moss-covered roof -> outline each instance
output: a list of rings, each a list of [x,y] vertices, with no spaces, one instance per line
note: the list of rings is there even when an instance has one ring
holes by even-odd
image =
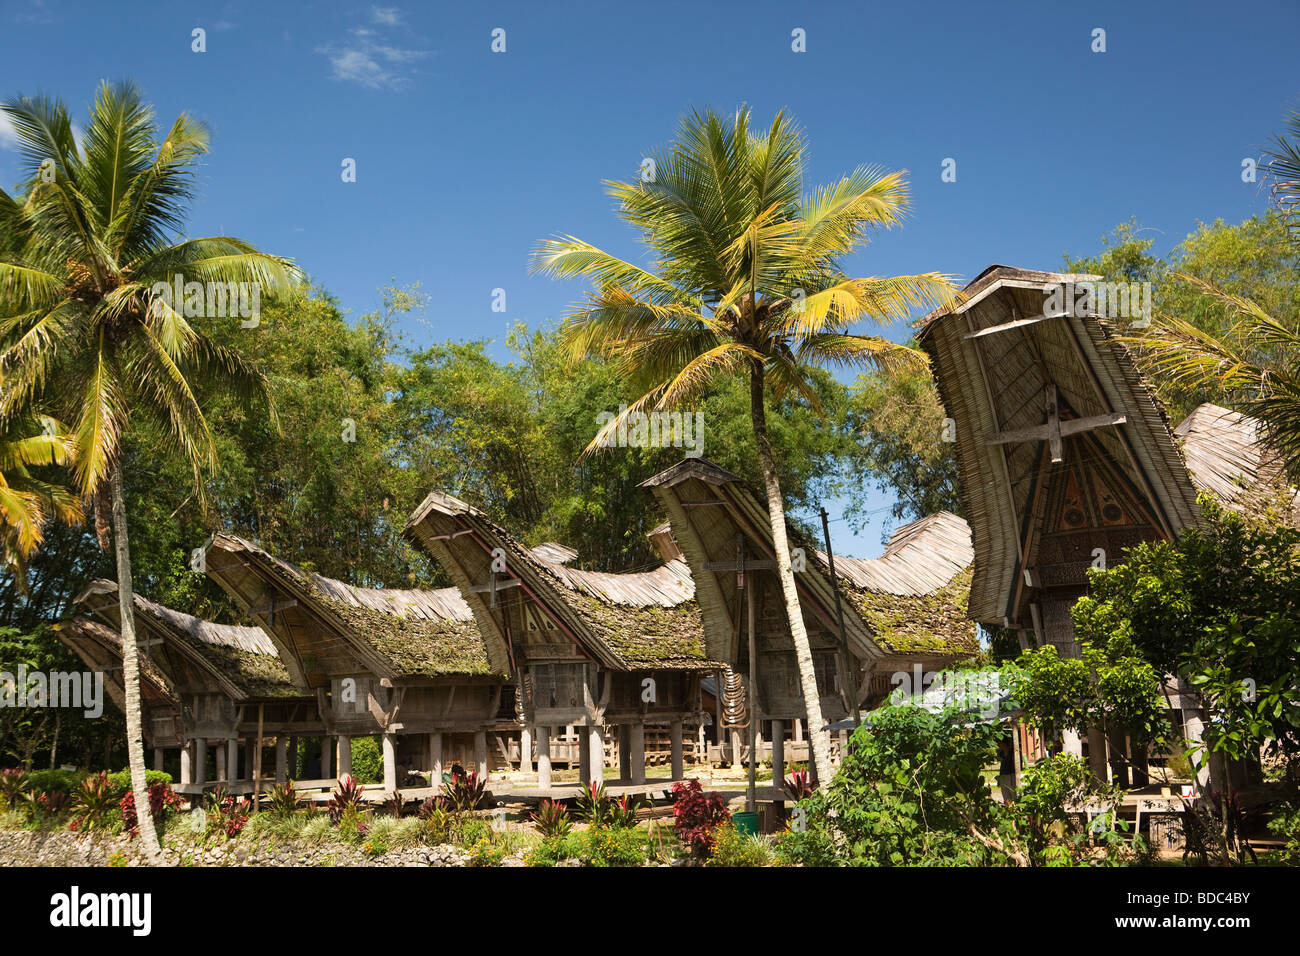
[[[694,601],[684,602],[674,607],[647,606],[633,607],[612,605],[582,592],[567,591],[565,600],[576,609],[594,633],[622,658],[630,668],[712,669],[720,665],[709,660],[705,646],[700,610]]]
[[[389,662],[395,674],[405,677],[471,676],[501,676],[494,671],[477,624],[456,587],[432,590],[363,588],[303,570],[242,539],[227,534],[223,538],[237,543],[241,548],[259,559],[259,567],[266,568],[323,610]]]
[[[944,585],[933,591],[919,595],[895,594],[859,588],[842,579],[846,595],[871,629],[875,640],[884,648],[897,654],[916,655],[926,654],[950,656],[958,658],[975,654],[979,649],[976,626],[968,617],[966,609],[973,570],[968,566]]]
[[[576,553],[551,542],[533,549],[477,509],[450,496],[434,491],[409,519],[405,534],[417,547],[425,547],[414,528],[434,510],[466,519],[510,553],[512,566],[526,565],[587,626],[588,632],[629,669],[648,668],[671,669],[711,669],[721,665],[707,658],[701,617],[689,568],[684,561],[671,561],[650,571],[618,573],[585,570],[570,567]]]
[[[296,687],[270,639],[258,628],[217,624],[159,604],[136,593],[137,622],[175,645],[182,645],[200,659],[218,676],[224,679],[248,698],[286,698],[303,696],[303,691]],[[116,582],[100,579],[93,582],[76,600],[116,629],[119,625]]]
[[[321,594],[318,600],[347,626],[389,661],[398,674],[409,677],[426,676],[486,676],[495,674],[475,620],[439,619],[418,616],[414,613],[384,612],[365,606],[355,605]]]

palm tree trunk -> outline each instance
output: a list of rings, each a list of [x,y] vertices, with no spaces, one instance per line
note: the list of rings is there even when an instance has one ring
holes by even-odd
[[[819,785],[826,786],[832,779],[828,737],[825,731],[811,650],[792,571],[783,502],[775,460],[767,435],[764,401],[764,378],[762,366],[756,363],[751,369],[751,418],[766,490],[776,563],[791,633],[805,706],[811,761]]]
[[[142,847],[149,862],[158,862],[161,853],[148,798],[143,741],[138,652],[134,622],[134,598],[122,476],[122,466],[120,460],[113,468],[111,480],[112,522],[116,555],[120,609],[120,626],[127,735],[127,747],[132,789]]]

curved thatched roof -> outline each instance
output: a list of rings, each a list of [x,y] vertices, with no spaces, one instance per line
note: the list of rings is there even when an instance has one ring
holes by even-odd
[[[949,512],[938,512],[898,528],[891,537],[882,556],[872,559],[836,558],[835,565],[841,584],[872,631],[873,640],[894,652],[902,654],[947,653],[957,656],[974,655],[979,649],[976,627],[966,613],[974,557],[969,526],[962,518]]]
[[[960,517],[942,512],[904,526],[894,533],[884,555],[875,559],[835,558],[836,571],[846,602],[845,633],[855,655],[866,660],[882,660],[890,656],[922,654],[929,658],[962,658],[978,650],[975,626],[965,615],[971,551],[968,529]],[[732,646],[735,624],[730,609],[737,601],[733,571],[715,571],[711,566],[734,557],[738,534],[767,559],[774,553],[767,509],[756,489],[735,475],[704,458],[684,460],[644,482],[668,513],[674,542],[689,560],[708,622],[711,654],[721,656]],[[792,547],[801,547],[811,558],[804,572],[795,575],[806,620],[818,619],[830,632],[839,633],[827,555],[803,540],[792,526],[788,530]]]
[[[122,679],[122,659],[120,635],[116,629],[88,617],[80,616],[58,622],[52,629],[57,639],[72,651],[91,670],[106,673],[105,687],[114,703],[120,711],[125,709],[124,689]],[[160,670],[151,657],[141,655],[139,659],[142,700],[146,705],[162,705],[180,706],[180,695],[168,675]]]
[[[1098,277],[991,266],[966,287],[960,304],[933,312],[923,320],[917,338],[930,357],[943,405],[954,423],[964,511],[971,526],[975,557],[969,610],[975,620],[1026,628],[1025,576],[1050,586],[1083,586],[1090,557],[1054,543],[1051,555],[1036,553],[1046,507],[1058,508],[1065,497],[1086,503],[1065,506],[1071,521],[1051,527],[1099,527],[1114,540],[1135,541],[1170,537],[1198,521],[1195,492],[1159,404],[1145,386],[1131,358],[1102,318],[1049,308],[1048,292]]]
[[[360,587],[300,569],[239,536],[218,532],[207,546],[207,570],[247,612],[277,639],[277,644],[290,656],[304,683],[317,687],[331,675],[368,670],[386,677],[501,676],[506,670],[504,663],[494,665],[467,605],[456,588],[425,590]]]
[[[1199,405],[1173,432],[1182,442],[1182,450],[1189,474],[1198,489],[1209,492],[1229,507],[1253,512],[1264,506],[1289,499],[1291,503],[1292,524],[1300,527],[1300,496],[1288,483],[1282,458],[1262,440],[1260,423],[1254,419],[1214,404]]]
[[[169,608],[135,594],[136,624],[142,634],[162,641],[164,654],[146,656],[166,672],[165,661],[170,653],[175,653],[207,673],[214,684],[238,700],[303,696],[294,685],[273,644],[260,629],[218,624]],[[99,578],[92,582],[75,600],[114,629],[121,627],[117,583]]]
[[[490,598],[478,587],[486,577],[494,548],[505,555],[506,576],[523,584],[531,596],[548,609],[575,640],[605,666],[619,670],[654,668],[703,669],[717,666],[705,655],[699,611],[694,601],[694,583],[684,562],[673,561],[648,572],[619,573],[590,571],[567,567],[577,553],[552,543],[530,549],[479,510],[445,493],[431,492],[407,521],[403,535],[444,567],[464,593],[484,629],[492,631],[504,647],[505,637],[492,613]]]

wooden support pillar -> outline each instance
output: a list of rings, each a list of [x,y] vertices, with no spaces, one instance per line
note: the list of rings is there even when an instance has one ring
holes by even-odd
[[[1087,731],[1089,750],[1088,760],[1091,772],[1098,782],[1104,784],[1108,782],[1107,748],[1105,736],[1099,727],[1089,727]]]
[[[479,780],[486,780],[488,775],[488,760],[487,737],[486,731],[477,731],[474,736],[474,761]]]
[[[287,782],[287,767],[288,739],[282,735],[277,735],[275,746],[275,780],[277,784],[283,784]]]
[[[526,773],[531,773],[533,768],[532,752],[533,746],[533,734],[530,727],[524,725],[520,732],[520,771]]]
[[[621,724],[616,727],[619,765],[618,776],[620,780],[631,782],[633,778],[632,763],[631,726]]]
[[[551,759],[550,747],[552,727],[547,726],[537,727],[537,772],[539,788],[545,791],[550,791],[552,784]]]
[[[793,722],[793,741],[797,743],[803,742],[803,720],[797,717]]]
[[[254,778],[255,768],[255,741],[250,737],[245,740],[245,770],[246,776],[250,781]]]
[[[254,751],[253,770],[253,792],[257,793],[261,787],[262,773],[262,761],[264,741],[264,704],[258,704],[258,718],[256,740]],[[255,809],[258,805],[256,799],[253,804]]]
[[[238,771],[239,746],[237,738],[229,738],[226,743],[226,767],[227,779],[232,782],[240,779]]]
[[[671,762],[671,775],[673,780],[679,780],[684,778],[683,729],[683,722],[679,720],[671,721],[670,728]]]
[[[180,782],[182,786],[188,786],[194,782],[193,769],[194,740],[185,740],[180,749]]]
[[[779,792],[783,786],[785,769],[784,750],[784,724],[783,720],[773,719],[771,723],[771,752],[773,785]]]
[[[295,735],[288,738],[287,767],[288,778],[293,778],[298,775],[297,768],[297,763],[298,739]]]
[[[748,712],[748,742],[749,748],[746,799],[746,810],[750,813],[756,812],[756,778],[759,748],[757,735],[759,723],[756,632],[756,601],[757,583],[752,574],[746,583],[748,648],[749,665],[746,683],[746,700]]]
[[[1127,750],[1126,734],[1121,730],[1112,730],[1108,736],[1107,743],[1109,750],[1109,763],[1112,779],[1119,785],[1125,788],[1130,787],[1130,777],[1126,750]]]
[[[153,769],[156,771],[163,771],[164,752],[162,747],[155,747],[153,750]]]
[[[431,776],[431,786],[436,789],[440,788],[442,783],[443,763],[443,735],[439,731],[428,734],[428,745],[429,749],[428,760]]]
[[[599,782],[604,780],[604,744],[600,724],[593,724],[588,729],[589,751],[589,775],[586,779],[591,782]]]
[[[383,784],[385,792],[391,794],[397,789],[396,743],[396,736],[391,733],[384,733],[382,738]]]
[[[215,750],[215,778],[218,783],[228,783],[226,760],[227,750],[222,744],[218,743]]]
[[[194,782],[199,785],[204,785],[207,781],[206,776],[207,742],[207,738],[196,738],[195,743],[195,754],[193,768]]]
[[[630,779],[633,784],[644,784],[646,779],[645,730],[645,725],[639,722],[630,726],[628,731],[629,747],[629,759]]]
[[[335,746],[335,738],[331,735],[326,735],[321,738],[321,768],[320,766],[321,779],[331,779],[333,771],[333,750]]]
[[[579,753],[579,782],[584,783],[591,780],[591,754],[589,745],[584,728],[582,728],[576,745]]]
[[[352,759],[351,740],[349,736],[343,735],[338,736],[338,771],[339,779],[352,775]]]

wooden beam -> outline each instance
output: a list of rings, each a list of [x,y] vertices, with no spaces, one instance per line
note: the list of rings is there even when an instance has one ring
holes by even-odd
[[[1056,422],[1056,430],[1061,438],[1103,427],[1125,424],[1127,420],[1123,413],[1112,412],[1100,415]],[[1050,440],[1052,433],[1051,423],[1042,425],[1004,431],[987,435],[985,439],[986,444],[996,445],[1020,442]],[[1054,455],[1053,462],[1062,460]]]
[[[969,333],[963,337],[969,339],[977,339],[1001,332],[1023,327],[1051,319],[1068,317],[1070,313],[1061,312],[1057,313],[1045,314],[1023,318],[1018,318],[1012,321],[988,327],[976,332]]]
[[[288,598],[289,599],[271,600],[265,604],[249,608],[247,614],[251,616],[259,616],[267,614],[273,614],[278,611],[298,606],[298,599]]]
[[[521,586],[521,580],[510,578],[481,584],[471,585],[467,590],[472,593],[487,593]]]
[[[705,562],[703,569],[709,571],[725,571],[768,570],[777,569],[777,562],[772,559],[749,559],[742,561],[717,561]]]

